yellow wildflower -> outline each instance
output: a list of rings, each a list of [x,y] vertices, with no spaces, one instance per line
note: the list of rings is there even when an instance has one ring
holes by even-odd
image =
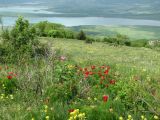
[[[75,67],[73,65],[69,65],[67,66],[69,69],[73,69]]]
[[[46,116],[46,120],[49,120],[49,116]]]
[[[72,116],[76,116],[77,114],[76,110],[75,110],[69,114]]]
[[[46,109],[43,111],[46,113],[49,111]]]
[[[48,109],[48,106],[46,105],[43,106],[45,107],[43,108]]]
[[[13,99],[14,99],[12,94],[11,96],[10,94],[10,98]]]
[[[97,98],[94,98],[95,101],[97,101]]]
[[[123,120],[123,117],[119,117],[119,120]]]
[[[141,119],[144,120],[145,117],[144,117],[142,114]]]
[[[91,98],[89,97],[86,99],[91,100]]]
[[[130,115],[128,115],[128,119],[131,120],[132,118],[132,116]]]
[[[156,120],[160,119],[159,118],[159,117],[155,115],[154,118]]]

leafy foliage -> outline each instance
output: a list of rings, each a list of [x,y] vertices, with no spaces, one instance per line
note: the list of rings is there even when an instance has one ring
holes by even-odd
[[[77,37],[78,40],[86,40],[86,38],[87,38],[85,33],[81,30],[78,34]]]
[[[41,37],[44,36],[42,37],[46,37],[49,36],[47,37],[60,38],[68,38],[73,39],[74,37],[74,32],[71,31],[66,29],[63,25],[54,23],[46,22],[48,21],[42,21],[44,22],[40,22],[34,25],[34,27],[36,30],[36,34]]]
[[[19,17],[17,21],[16,22],[15,26],[10,30],[4,30],[2,34],[3,40],[3,46],[5,46],[0,48],[4,51],[1,54],[2,57],[6,59],[2,60],[4,61],[14,62],[21,59],[29,59],[39,54],[39,49],[41,45],[37,39],[36,38],[36,31],[34,27],[30,26],[28,20],[24,20],[23,17]]]
[[[107,37],[103,39],[103,42],[105,42],[116,45],[123,45],[130,46],[131,44],[128,37],[125,35],[118,34],[114,37]]]

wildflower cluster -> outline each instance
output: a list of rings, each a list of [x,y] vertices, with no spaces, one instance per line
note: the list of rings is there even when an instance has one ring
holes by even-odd
[[[70,116],[68,120],[85,120],[86,119],[85,114],[86,113],[81,113],[80,114],[79,109],[75,109],[77,110],[70,110],[69,113],[70,111]]]
[[[0,74],[0,90],[1,94],[5,94],[5,96],[11,95],[12,97],[12,95],[17,89],[17,79],[16,76],[18,75],[13,72],[9,72],[6,74],[7,73],[3,74]],[[7,67],[8,68],[5,67],[4,71],[5,70],[10,69]]]
[[[134,120],[132,116],[130,115],[128,115],[127,118],[127,120]],[[141,115],[140,120],[147,120],[147,118],[143,115]],[[159,117],[156,115],[154,115],[153,118],[155,120],[159,120]],[[121,116],[120,115],[119,120],[123,120],[125,119]]]
[[[129,114],[127,120],[133,120],[132,116],[130,115]]]
[[[1,94],[0,97],[1,100],[9,99],[13,100],[14,98],[12,94],[10,95]]]
[[[154,117],[155,120],[159,120],[159,118],[156,114]]]
[[[47,115],[48,111],[48,106],[46,105],[44,105],[44,113],[46,114],[45,119],[48,120],[49,120],[49,115]]]
[[[88,80],[86,79],[90,80],[90,81],[93,85],[97,84],[96,85],[100,85],[103,89],[104,88],[106,87],[107,89],[110,85],[114,85],[116,82],[116,80],[112,79],[109,74],[110,70],[110,66],[102,65],[104,66],[99,66],[91,65],[93,66],[83,68],[79,67],[78,74],[82,74],[84,76],[84,80]],[[99,80],[98,83],[97,82],[97,80]]]

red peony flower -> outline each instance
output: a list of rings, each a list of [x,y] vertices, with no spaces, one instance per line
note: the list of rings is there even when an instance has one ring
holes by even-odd
[[[110,84],[115,84],[117,82],[114,80],[110,80]]]
[[[103,97],[103,101],[106,102],[108,101],[109,96],[105,95]]]
[[[12,76],[10,75],[7,76],[8,79],[12,79]]]
[[[12,75],[16,77],[17,75],[13,72],[8,72],[9,75]]]
[[[90,71],[89,74],[91,75],[95,74],[94,73]]]
[[[101,79],[104,80],[106,78],[103,76],[101,76]]]
[[[91,66],[92,71],[94,68],[95,70],[95,66]]]
[[[103,69],[106,67],[104,66],[99,67],[102,69]]]
[[[75,111],[73,110],[75,109],[71,109],[67,111],[70,113]]]
[[[85,78],[87,78],[89,76],[90,72],[88,71],[87,71],[83,74],[85,74]]]
[[[83,69],[81,68],[78,69],[81,71],[83,71]]]
[[[88,71],[86,71],[85,74],[88,75],[91,73]]]
[[[14,73],[13,72],[9,72],[7,73],[13,75]]]
[[[107,75],[108,75],[109,71],[109,69],[108,69],[106,70],[105,70],[104,74]]]

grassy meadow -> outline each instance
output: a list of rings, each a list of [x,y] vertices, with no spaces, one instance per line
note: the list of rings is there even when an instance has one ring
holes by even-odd
[[[65,31],[62,25],[55,24],[44,22],[39,23],[34,26],[30,26],[28,22],[21,17],[17,21],[15,26],[10,30],[3,31],[0,47],[0,107],[0,119],[3,120],[159,120],[160,116],[160,67],[160,53],[156,50],[144,47],[128,47],[124,45],[113,45],[102,42],[90,42],[88,43],[84,40],[78,40],[74,37],[74,33],[70,31]],[[64,37],[62,38],[53,38],[55,37]],[[80,38],[85,38],[80,36]]]
[[[29,120],[46,120],[50,119],[61,120],[69,119],[68,109],[79,109],[85,113],[85,119],[92,119],[95,117],[95,120],[103,119],[108,120],[125,119],[131,116],[135,119],[141,119],[142,116],[146,117],[150,120],[153,120],[159,113],[160,109],[160,94],[159,81],[159,74],[160,70],[159,65],[160,53],[156,51],[150,49],[144,48],[135,48],[123,46],[114,47],[107,44],[101,43],[86,44],[84,41],[76,40],[64,39],[40,38],[41,42],[49,44],[53,50],[61,50],[60,54],[67,57],[67,61],[61,63],[57,63],[52,57],[46,60],[44,59],[40,61],[35,61],[32,63],[28,63],[24,64],[20,62],[19,65],[1,64],[1,77],[11,71],[17,74],[18,84],[22,86],[12,95],[3,97],[2,93],[0,102],[1,106],[0,114],[0,119],[11,120],[9,119],[20,120],[24,119]],[[95,88],[95,86],[90,87],[88,92],[84,96],[79,98],[78,94],[74,99],[71,99],[71,103],[67,104],[60,101],[61,97],[65,97],[64,94],[67,94],[67,89],[60,88],[64,86],[57,82],[60,73],[65,75],[69,81],[74,79],[79,80],[81,80],[81,78],[75,76],[71,76],[61,71],[67,69],[63,67],[66,65],[72,67],[75,65],[81,66],[83,68],[87,66],[96,65],[94,66],[109,65],[111,68],[111,75],[113,75],[116,80],[116,87],[111,87],[108,91],[103,88]],[[120,110],[119,106],[123,106],[121,102],[121,94],[127,94],[126,102],[133,104],[133,108],[121,111]],[[138,112],[133,113],[134,107],[137,106],[137,99],[144,100],[144,104],[146,101],[147,111],[143,111],[143,108],[140,107]],[[106,94],[112,96],[110,99],[113,103],[107,103],[111,105],[110,106],[103,104],[102,96]],[[93,116],[94,112],[100,112],[98,116],[94,116]],[[152,90],[156,92],[152,96]],[[56,94],[62,94],[62,96],[58,95],[56,99]],[[56,62],[59,68],[55,67]],[[104,117],[103,114],[107,114],[109,115]],[[84,90],[86,86],[81,86]],[[117,95],[115,97],[114,91]],[[59,84],[61,87],[57,87]],[[95,78],[92,80],[96,80]]]

